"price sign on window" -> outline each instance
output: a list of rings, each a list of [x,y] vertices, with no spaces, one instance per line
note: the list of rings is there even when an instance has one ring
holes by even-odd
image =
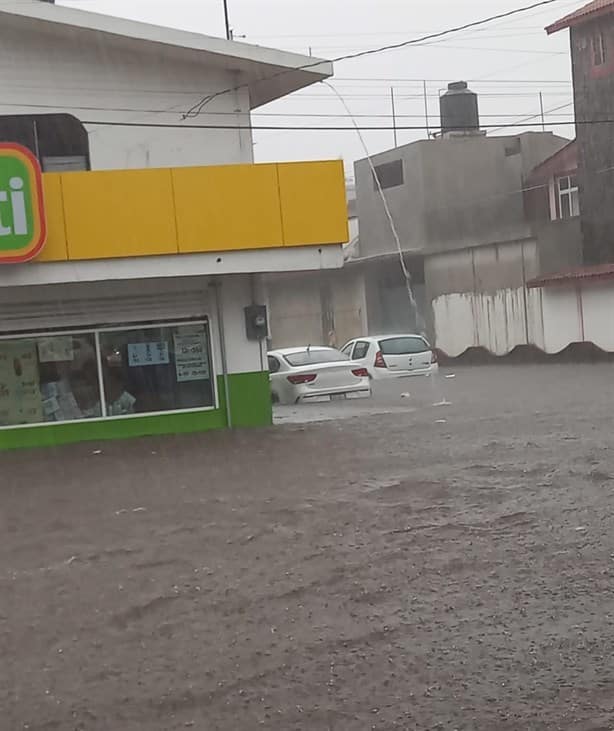
[[[146,343],[138,343],[128,344],[128,360],[129,366],[134,367],[162,365],[168,365],[170,362],[168,342],[148,342]]]
[[[210,375],[207,346],[204,331],[193,332],[175,333],[174,338],[176,371],[178,383],[185,382],[209,379]]]

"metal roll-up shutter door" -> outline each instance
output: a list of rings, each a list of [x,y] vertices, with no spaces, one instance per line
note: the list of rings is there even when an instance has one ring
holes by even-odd
[[[186,319],[202,317],[208,314],[208,298],[206,284],[201,278],[190,278],[186,280],[146,280],[114,282],[13,288],[5,290],[0,289],[0,332],[19,332],[49,330],[68,328],[125,324]]]

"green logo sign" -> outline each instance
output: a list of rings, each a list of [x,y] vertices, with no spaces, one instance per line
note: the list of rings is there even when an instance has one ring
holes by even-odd
[[[42,175],[38,162],[29,150],[19,145],[11,143],[0,143],[0,264],[8,264],[29,261],[38,255],[44,246],[46,238],[46,229],[43,200]]]

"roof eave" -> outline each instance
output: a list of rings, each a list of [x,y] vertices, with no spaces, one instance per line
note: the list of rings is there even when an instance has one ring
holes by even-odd
[[[89,31],[146,43],[159,44],[209,55],[220,60],[224,59],[228,66],[242,73],[249,88],[252,109],[333,76],[333,64],[326,60],[279,50],[140,22],[41,2],[5,5],[0,1],[0,16],[10,16],[71,28],[77,31]]]
[[[561,30],[568,29],[590,22],[599,17],[614,13],[614,5],[610,5],[598,8],[584,14],[579,15],[576,13],[566,16],[550,25],[545,28],[547,35],[551,35]]]

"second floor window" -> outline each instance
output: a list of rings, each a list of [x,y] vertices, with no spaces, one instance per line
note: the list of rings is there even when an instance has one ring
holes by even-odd
[[[580,215],[579,202],[579,196],[577,178],[575,175],[559,177],[557,181],[558,195],[558,204],[559,218],[565,219]]]
[[[592,50],[593,66],[601,66],[605,64],[607,59],[607,50],[604,36],[601,31],[596,31],[592,37]]]
[[[377,182],[378,180],[382,189],[385,189],[404,185],[404,173],[402,160],[396,160],[375,166],[375,173],[373,181],[375,190],[378,190]],[[377,176],[377,181],[375,176]]]

